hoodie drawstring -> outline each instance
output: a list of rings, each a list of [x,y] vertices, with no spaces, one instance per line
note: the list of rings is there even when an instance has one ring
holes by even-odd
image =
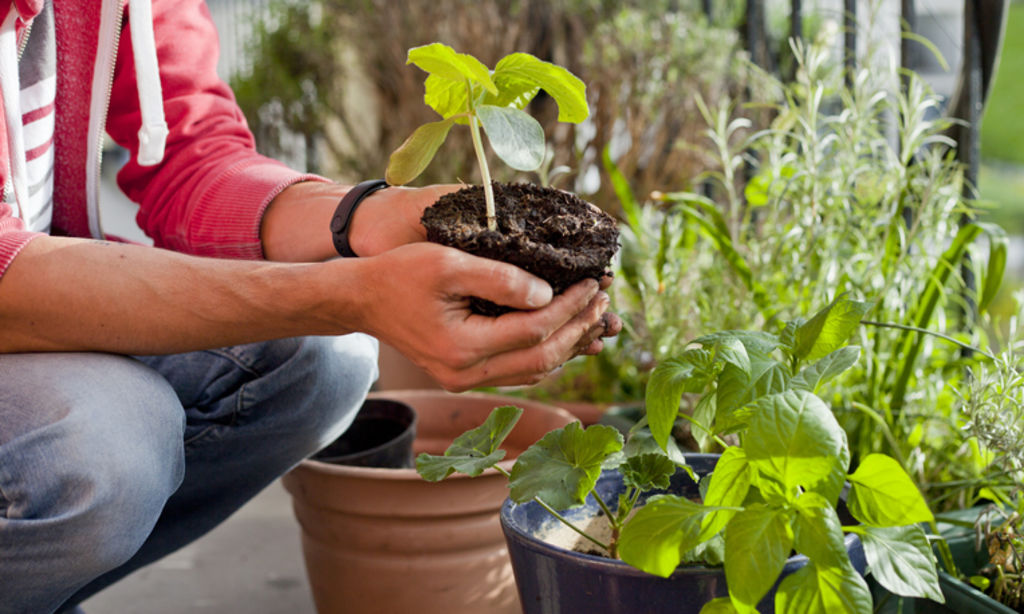
[[[13,188],[16,209],[20,212],[22,207],[27,206],[28,202],[27,168],[20,98],[20,79],[18,67],[18,45],[16,29],[18,14],[12,5],[0,28],[0,95],[3,96],[8,145],[10,154],[11,180]]]
[[[164,156],[168,129],[165,119],[153,27],[152,8],[150,0],[129,0],[129,20],[142,124],[138,134],[139,139],[138,164],[144,166],[151,166],[160,163]]]

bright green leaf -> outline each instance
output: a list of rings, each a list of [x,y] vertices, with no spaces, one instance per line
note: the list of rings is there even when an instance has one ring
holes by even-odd
[[[408,52],[407,64],[413,64],[425,71],[453,81],[463,81],[468,80],[478,83],[491,93],[497,94],[498,90],[491,77],[490,70],[473,56],[457,52],[449,46],[439,43],[433,43],[426,45],[412,48]]]
[[[573,422],[565,427],[551,431],[521,454],[512,469],[510,483],[510,497],[519,504],[537,497],[558,511],[582,504],[599,477],[603,463],[608,456],[621,450],[623,446],[623,436],[614,428],[603,425],[594,425],[583,430],[578,422]]]
[[[797,500],[795,508],[797,513],[794,525],[795,549],[817,563],[821,567],[833,566],[838,567],[846,564],[848,558],[842,526],[833,504],[820,494],[812,492],[805,492]]]
[[[796,331],[794,352],[797,357],[813,363],[845,345],[865,314],[871,309],[872,303],[856,301],[840,298],[816,314]]]
[[[751,485],[751,471],[744,449],[737,447],[729,447],[720,456],[710,477],[708,489],[703,498],[706,506],[739,507],[743,505]],[[702,528],[706,536],[717,534],[729,521],[735,512],[730,509],[710,513],[703,522]]]
[[[897,461],[885,455],[879,454],[871,454],[865,457],[855,472],[849,475],[851,486],[848,502],[848,507],[855,518],[865,525],[880,527],[899,526],[924,522],[932,522],[934,518],[923,497],[911,479]]]
[[[860,355],[860,346],[846,346],[836,350],[803,369],[791,379],[790,386],[795,389],[801,389],[816,393],[820,387],[827,383],[845,371],[856,363]]]
[[[800,486],[809,487],[846,471],[836,463],[847,448],[845,434],[829,409],[817,396],[802,390],[793,390],[761,398],[753,405],[754,409],[745,438],[745,447],[751,463],[759,472],[775,478],[790,489]]]
[[[848,564],[842,567],[821,567],[812,562],[810,564],[783,579],[776,594],[775,605],[777,614],[870,614],[872,610],[872,600],[870,591],[864,579]]]
[[[700,541],[702,519],[708,510],[703,506],[683,497],[671,495],[662,495],[650,498],[623,527],[619,543],[619,555],[623,561],[646,572],[663,577],[668,577],[680,563],[682,553],[694,548]]]
[[[660,446],[666,446],[679,411],[682,395],[686,392],[701,392],[713,376],[710,363],[710,354],[704,350],[687,350],[677,357],[663,361],[657,365],[651,374],[647,387],[645,405],[651,433]]]
[[[445,140],[455,120],[447,119],[422,125],[396,150],[391,154],[385,174],[385,178],[389,185],[405,185],[420,175],[434,157],[440,146]]]
[[[863,526],[858,532],[861,537],[867,562],[876,580],[891,593],[908,597],[923,597],[942,603],[944,599],[939,584],[934,555],[923,528],[917,524],[898,527],[879,527]]]
[[[416,461],[418,471],[423,478],[429,481],[438,481],[456,472],[477,476],[484,470],[499,462],[505,455],[505,451],[498,449],[518,421],[523,412],[520,408],[512,406],[502,406],[494,409],[482,425],[468,431],[457,437],[442,456],[421,453]]]
[[[527,53],[513,53],[502,58],[495,67],[493,78],[501,91],[499,95],[502,102],[510,94],[514,94],[513,100],[523,97],[529,90],[527,83],[542,89],[555,100],[559,108],[558,121],[576,123],[582,122],[590,115],[586,99],[585,84],[568,70],[560,66],[543,61]]]
[[[430,75],[426,78],[424,101],[441,116],[446,119],[458,114],[465,114],[470,112],[469,103],[469,90],[465,81],[454,81],[435,75]],[[457,123],[468,124],[468,120],[464,117],[455,119]]]
[[[531,171],[539,168],[543,161],[545,150],[545,137],[543,129],[538,121],[523,111],[510,107],[501,107],[489,105],[478,105],[476,109],[476,114],[496,154],[512,168],[523,171]]]
[[[725,531],[726,556],[725,565],[726,580],[733,602],[741,607],[754,608],[776,581],[786,563],[793,544],[793,535],[790,528],[789,512],[783,509],[758,505],[751,507],[735,515],[729,522]]]

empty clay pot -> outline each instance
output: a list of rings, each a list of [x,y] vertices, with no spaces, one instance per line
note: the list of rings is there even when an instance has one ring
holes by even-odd
[[[435,484],[425,481],[414,470],[339,466],[308,459],[283,478],[284,487],[291,493],[296,516],[301,526],[304,556],[315,603],[319,614],[415,613],[420,614],[511,614],[521,612],[498,514],[507,493],[507,479],[492,469],[473,479],[458,474]],[[437,390],[408,390],[374,394],[370,398],[389,398],[412,405],[419,417],[414,452],[442,453],[456,436],[482,423],[496,405],[516,405],[526,410],[502,448],[509,452],[502,466],[509,471],[516,456],[546,433],[574,420],[566,411],[534,401],[488,394],[452,394]]]

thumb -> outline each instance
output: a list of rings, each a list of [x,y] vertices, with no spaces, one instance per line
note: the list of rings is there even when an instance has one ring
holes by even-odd
[[[543,280],[514,265],[486,258],[465,254],[454,289],[463,296],[472,296],[519,310],[531,310],[545,306],[553,299],[553,292],[551,286]]]

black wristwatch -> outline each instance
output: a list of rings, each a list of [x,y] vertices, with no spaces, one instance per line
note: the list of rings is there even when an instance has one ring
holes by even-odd
[[[331,221],[330,227],[333,237],[333,242],[336,250],[342,257],[357,257],[350,245],[348,235],[351,219],[355,210],[364,198],[381,189],[388,187],[387,181],[380,179],[363,181],[352,188],[341,200]]]

